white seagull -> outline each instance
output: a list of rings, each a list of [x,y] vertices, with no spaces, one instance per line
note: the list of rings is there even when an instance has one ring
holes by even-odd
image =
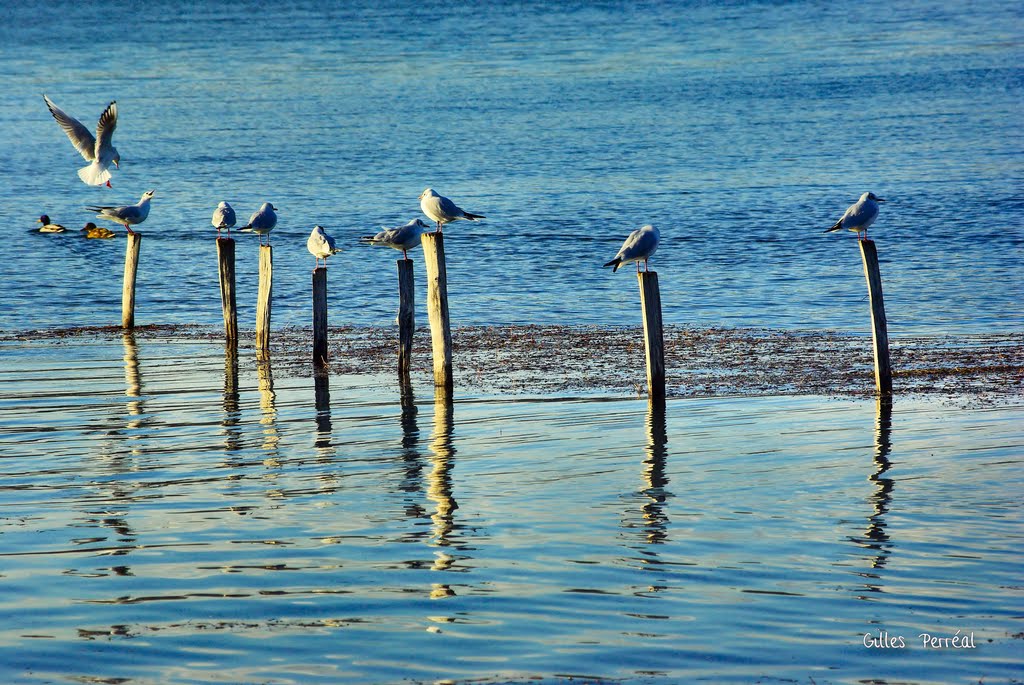
[[[213,212],[213,217],[210,222],[217,231],[218,236],[222,229],[227,229],[229,236],[231,233],[231,227],[235,225],[235,212],[227,202],[221,202]]]
[[[90,164],[77,172],[83,182],[90,185],[105,185],[111,188],[109,167],[112,163],[118,169],[120,158],[119,154],[112,144],[112,136],[117,124],[117,108],[116,101],[112,101],[99,118],[95,138],[81,122],[67,114],[53,103],[45,94],[44,99],[51,114],[65,132],[74,146]]]
[[[316,258],[316,264],[314,271],[319,267],[319,262],[322,258],[324,262],[324,268],[326,268],[326,258],[343,250],[337,247],[334,238],[326,234],[323,227],[319,225],[315,225],[307,241],[307,248],[312,255]]]
[[[603,266],[613,266],[613,273],[623,264],[631,262],[636,262],[638,274],[640,271],[640,261],[644,261],[644,270],[648,271],[648,260],[656,252],[660,239],[660,230],[649,224],[631,232],[614,258]]]
[[[260,237],[260,243],[262,246],[262,235],[268,235],[267,242],[269,246],[269,233],[275,226],[277,221],[277,217],[275,213],[276,209],[271,203],[265,202],[261,206],[250,218],[247,224],[238,230],[245,232],[252,232],[257,233]]]
[[[86,206],[87,210],[99,212],[96,218],[112,221],[123,225],[129,234],[134,234],[130,226],[140,224],[147,219],[150,208],[150,201],[154,195],[154,190],[144,192],[138,204],[125,206]]]
[[[867,230],[877,217],[879,212],[879,203],[886,201],[870,192],[865,192],[860,196],[859,200],[848,208],[840,220],[830,228],[823,232],[830,232],[842,229],[846,229],[856,232],[860,238],[862,231],[864,239],[867,239]]]
[[[411,220],[405,225],[383,230],[372,236],[364,236],[359,239],[364,244],[384,245],[403,252],[403,258],[408,259],[407,250],[412,249],[421,244],[422,234],[431,228],[421,220],[417,218]]]
[[[431,188],[427,188],[419,196],[421,209],[426,216],[436,223],[438,232],[441,232],[443,225],[459,219],[464,219],[473,221],[487,217],[466,212],[457,206],[449,199],[440,195]]]

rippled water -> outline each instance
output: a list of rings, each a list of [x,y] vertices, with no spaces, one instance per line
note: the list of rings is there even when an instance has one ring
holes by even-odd
[[[653,264],[660,271],[667,322],[867,331],[864,279],[853,237],[821,234],[863,190],[889,198],[873,231],[883,264],[890,334],[1021,330],[1024,153],[1022,15],[1019,2],[953,3],[538,3],[357,2],[327,9],[313,2],[188,3],[176,8],[114,0],[102,4],[44,1],[0,8],[0,53],[6,84],[0,99],[5,237],[0,246],[5,287],[0,329],[118,323],[123,243],[28,233],[42,212],[76,230],[89,218],[85,203],[132,203],[148,188],[157,192],[145,230],[136,319],[141,323],[220,322],[210,213],[220,199],[231,200],[243,219],[266,199],[281,208],[275,239],[275,323],[306,324],[311,262],[303,243],[315,222],[352,247],[331,269],[331,321],[378,325],[394,318],[394,252],[355,247],[354,237],[419,216],[417,194],[429,184],[488,220],[447,231],[451,309],[457,324],[636,322],[636,292],[630,276],[601,270],[629,230],[649,221],[661,226],[664,242]],[[84,187],[74,174],[81,161],[44,108],[43,92],[91,126],[109,100],[118,99],[121,117],[115,140],[124,161],[111,189]],[[243,326],[254,321],[256,250],[249,235],[239,250],[239,294]]]
[[[45,348],[23,343],[4,343],[0,393],[0,675],[3,682],[399,682],[553,680],[568,675],[657,682],[1004,682],[1020,674],[1021,429],[1019,407],[958,408],[898,398],[893,406],[813,398],[726,398],[671,401],[663,413],[629,398],[441,398],[422,386],[405,393],[369,378],[275,375],[274,361],[225,357],[218,345],[127,338]],[[918,634],[950,635],[974,633],[976,650],[924,649]],[[864,635],[905,636],[903,650],[867,649]]]

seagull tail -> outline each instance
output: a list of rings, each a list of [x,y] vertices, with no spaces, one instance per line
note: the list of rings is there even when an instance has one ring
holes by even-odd
[[[832,232],[838,230],[842,228],[843,221],[841,220],[834,225],[831,228],[825,229],[824,233],[825,232]]]
[[[248,224],[238,229],[237,230],[241,232],[251,232],[253,231],[252,226]]]
[[[463,213],[464,218],[473,221],[480,219],[486,218],[485,216],[481,215],[474,214],[466,212]]]
[[[621,264],[621,259],[616,258],[603,265],[604,267],[613,266],[613,273],[617,271],[617,270]]]
[[[377,236],[371,235],[362,236],[357,239],[361,244],[365,244],[370,245],[375,243],[375,237]]]
[[[81,180],[88,185],[99,186],[105,185],[112,178],[109,170],[101,167],[99,163],[94,162],[78,170],[78,175]]]

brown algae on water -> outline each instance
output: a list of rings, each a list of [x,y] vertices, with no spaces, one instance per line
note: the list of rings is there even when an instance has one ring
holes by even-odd
[[[703,328],[668,326],[664,331],[667,393],[676,397],[742,395],[874,395],[871,339],[846,333],[739,328]],[[452,329],[455,385],[471,391],[498,394],[641,393],[645,387],[644,351],[640,327],[510,325],[457,327]],[[963,395],[992,400],[1024,397],[1024,334],[1004,334],[931,336],[896,338],[890,340],[895,394]],[[380,375],[390,380],[397,370],[397,327],[331,327],[328,373]],[[270,349],[277,373],[297,375],[308,374],[312,335],[306,328],[288,327],[274,331]],[[118,327],[77,327],[4,334],[0,340],[74,341],[101,340],[124,335]],[[205,326],[137,326],[132,333],[139,338],[215,343],[223,341],[223,332]],[[432,371],[429,330],[423,325],[414,336],[411,371],[413,379],[430,379]],[[242,332],[241,349],[252,348],[252,333]]]

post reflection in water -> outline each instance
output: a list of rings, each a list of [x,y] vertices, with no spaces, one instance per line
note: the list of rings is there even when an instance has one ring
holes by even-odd
[[[642,514],[646,531],[646,541],[651,544],[658,544],[666,541],[669,521],[665,508],[667,499],[673,495],[665,488],[669,481],[666,474],[667,448],[667,433],[665,403],[653,401],[649,401],[646,422],[648,441],[644,463],[644,477],[647,487],[640,492],[648,499],[642,506]]]
[[[419,430],[417,420],[418,411],[412,386],[407,376],[400,379],[401,424],[402,430],[402,447],[403,477],[400,488],[407,495],[405,499],[405,513],[410,519],[417,520],[428,518],[428,514],[422,504],[423,474],[423,462],[418,448],[419,440]]]
[[[224,428],[224,446],[227,451],[234,451],[241,448],[242,438],[242,432],[239,425],[241,418],[239,388],[239,364],[237,350],[228,345],[225,350],[225,360],[223,402],[224,416],[220,425]]]
[[[265,350],[257,350],[257,367],[258,387],[260,394],[260,406],[262,415],[260,422],[263,427],[263,440],[262,447],[269,451],[275,452],[280,439],[276,423],[277,414],[276,405],[276,395],[274,391],[274,382],[269,352]]]
[[[127,403],[127,410],[129,415],[135,417],[142,417],[144,413],[144,403],[142,399],[142,383],[139,364],[137,343],[133,333],[123,333],[123,342],[124,354],[123,359],[125,363],[124,371],[126,387],[125,394],[129,399]],[[126,428],[139,428],[143,422],[141,418],[135,418],[126,424]]]
[[[332,443],[332,426],[330,404],[329,376],[325,371],[317,370],[314,374],[314,386],[317,432],[314,444],[320,457],[328,457],[333,455],[334,451]]]
[[[867,590],[873,592],[883,592],[882,588],[877,581],[881,577],[879,573],[885,566],[891,553],[892,543],[886,529],[885,517],[890,508],[894,481],[885,475],[892,465],[888,457],[891,451],[892,401],[891,397],[879,396],[876,401],[875,442],[874,449],[874,471],[868,478],[875,486],[875,492],[868,498],[874,512],[867,517],[868,524],[862,537],[850,538],[855,543],[873,553],[871,564],[873,571],[860,574],[869,580],[865,585]]]
[[[456,559],[447,550],[451,545],[450,535],[454,527],[454,512],[458,506],[452,494],[451,472],[453,468],[455,451],[452,444],[453,418],[454,411],[451,390],[438,385],[435,389],[434,418],[434,428],[430,446],[432,469],[427,477],[427,497],[435,504],[435,510],[431,516],[433,524],[431,544],[439,548],[435,552],[434,570],[449,570]],[[435,585],[430,596],[437,597],[455,595],[447,585]]]

